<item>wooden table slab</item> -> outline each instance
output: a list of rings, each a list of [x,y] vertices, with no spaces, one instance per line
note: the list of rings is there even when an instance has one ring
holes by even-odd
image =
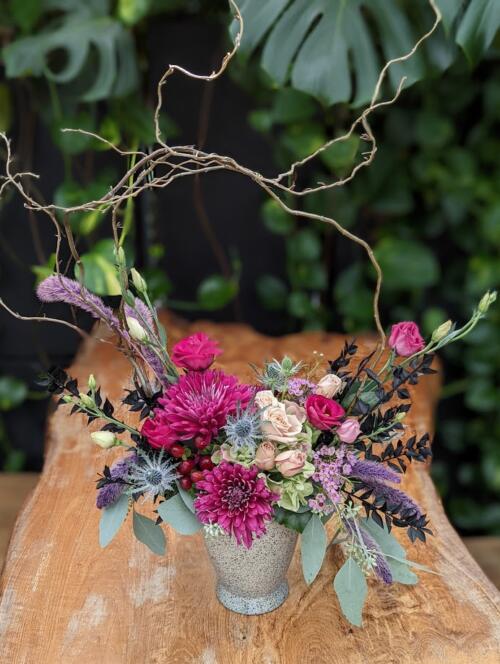
[[[0,584],[0,662],[19,664],[157,664],[164,663],[235,664],[336,664],[436,662],[498,664],[500,649],[500,594],[476,564],[449,523],[425,467],[411,467],[404,486],[429,514],[435,535],[427,545],[406,543],[409,557],[434,569],[438,575],[420,573],[419,585],[385,587],[371,582],[363,629],[353,628],[341,617],[331,584],[333,574],[341,559],[340,551],[332,550],[317,581],[309,589],[301,579],[300,562],[296,553],[289,575],[291,592],[287,603],[269,615],[248,618],[226,611],[215,599],[212,574],[199,534],[183,538],[168,529],[168,553],[160,559],[136,542],[126,526],[106,550],[99,550],[97,535],[99,514],[95,508],[94,480],[105,459],[110,463],[115,451],[103,453],[90,443],[87,428],[75,417],[69,419],[61,409],[49,419],[45,467],[38,484],[17,521]],[[220,365],[246,379],[250,378],[247,364],[287,353],[298,359],[308,357],[313,349],[332,357],[343,342],[342,337],[314,332],[271,340],[239,325],[189,325],[170,319],[169,327],[173,341],[195,329],[202,329],[218,338],[225,349]],[[93,339],[85,343],[71,371],[84,381],[92,371],[112,399],[117,400],[128,375],[128,365],[109,344],[99,344]],[[439,380],[430,376],[413,394],[413,407],[407,424],[419,434],[432,428],[433,412],[439,389]]]

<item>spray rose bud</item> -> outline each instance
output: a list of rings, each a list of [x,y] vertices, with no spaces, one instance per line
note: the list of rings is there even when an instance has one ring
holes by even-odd
[[[88,389],[92,391],[96,389],[96,382],[95,378],[93,374],[90,374],[89,378],[88,379]]]
[[[133,284],[137,291],[144,294],[147,290],[147,285],[145,280],[135,268],[132,268],[130,272],[132,279]]]
[[[117,440],[114,433],[107,431],[100,431],[96,432],[92,432],[90,435],[95,444],[104,449],[109,449],[117,444]]]
[[[480,301],[479,306],[478,304],[478,309],[481,314],[485,314],[488,310],[491,305],[496,301],[497,295],[497,291],[487,291]]]
[[[94,399],[90,396],[84,393],[79,393],[79,398],[82,404],[87,407],[91,408],[95,406],[95,404]]]
[[[335,374],[325,374],[318,383],[316,389],[314,390],[315,394],[318,394],[328,398],[333,398],[333,396],[339,392],[342,387],[343,382],[342,379]]]
[[[276,446],[270,441],[263,441],[258,447],[256,451],[255,461],[255,465],[260,469],[265,471],[269,471],[275,467]]]
[[[149,337],[146,331],[136,319],[131,317],[127,317],[126,320],[128,329],[132,338],[140,342],[144,341]]]
[[[359,422],[355,419],[351,418],[348,418],[337,428],[336,432],[340,440],[345,443],[349,444],[354,442],[358,437],[361,431]]]
[[[434,330],[431,337],[431,341],[435,343],[441,340],[447,336],[451,330],[453,325],[451,319],[442,324]]]

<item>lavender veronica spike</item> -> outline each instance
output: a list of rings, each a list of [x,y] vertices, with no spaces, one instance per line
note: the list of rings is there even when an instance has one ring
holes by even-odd
[[[395,483],[400,483],[401,479],[400,475],[386,466],[382,464],[371,461],[357,459],[353,465],[351,473],[353,477],[357,478],[363,481],[373,481],[378,482],[387,481]]]
[[[375,557],[376,562],[373,569],[379,579],[387,584],[391,584],[393,581],[392,573],[389,565],[380,547],[370,534],[359,525],[359,535],[358,533],[358,529],[352,524],[351,520],[346,520],[344,523],[348,532],[358,539],[361,534],[362,543]]]
[[[154,329],[154,325],[153,320],[151,313],[149,309],[146,305],[140,298],[136,297],[135,300],[134,307],[131,307],[127,304],[125,304],[125,313],[126,317],[131,317],[135,319],[144,326],[144,322],[152,329]]]
[[[110,469],[110,476],[115,482],[104,485],[98,492],[96,500],[96,505],[98,509],[107,508],[116,502],[122,494],[127,485],[117,480],[125,479],[128,473],[131,464],[137,462],[137,455],[134,453],[126,457],[121,458],[112,465]]]
[[[400,490],[392,487],[382,482],[378,482],[374,480],[364,481],[364,484],[369,488],[373,489],[376,498],[382,498],[389,504],[393,506],[399,506],[398,513],[407,512],[414,514],[418,517],[422,516],[422,512],[420,508],[407,494]]]
[[[61,275],[54,275],[47,278],[40,283],[37,289],[37,294],[40,300],[44,302],[63,302],[86,311],[94,318],[103,320],[113,331],[118,332],[123,336],[123,331],[120,330],[119,323],[111,308],[105,305],[101,298],[93,294],[78,282]]]

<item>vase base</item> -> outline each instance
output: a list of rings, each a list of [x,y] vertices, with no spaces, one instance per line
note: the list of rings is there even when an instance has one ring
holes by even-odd
[[[217,596],[222,605],[234,612],[246,615],[258,615],[267,613],[276,609],[285,601],[288,596],[288,584],[285,579],[271,594],[260,597],[244,597],[234,594],[222,585],[217,585]]]

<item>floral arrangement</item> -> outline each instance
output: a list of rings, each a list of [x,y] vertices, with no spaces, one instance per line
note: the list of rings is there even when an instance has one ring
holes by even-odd
[[[467,323],[458,329],[450,320],[436,329],[427,343],[413,321],[394,324],[388,340],[388,352],[376,351],[361,357],[355,342],[347,343],[338,357],[327,362],[316,353],[309,363],[274,359],[255,369],[255,384],[247,384],[213,366],[222,351],[216,342],[200,332],[178,342],[168,352],[166,335],[148,295],[146,283],[134,268],[129,272],[120,253],[117,260],[123,286],[123,303],[116,313],[78,282],[58,275],[44,279],[37,291],[42,302],[61,301],[80,308],[106,324],[116,335],[118,348],[131,360],[135,382],[121,401],[135,416],[119,419],[112,403],[104,396],[91,375],[84,390],[60,368],[51,368],[45,381],[49,391],[61,397],[59,402],[86,416],[89,424],[99,420],[101,428],[89,435],[100,448],[120,447],[124,453],[110,466],[105,466],[97,484],[97,507],[101,512],[100,545],[108,545],[131,511],[135,536],[158,555],[166,550],[162,521],[186,535],[204,529],[207,537],[229,534],[240,547],[250,549],[272,520],[301,533],[301,557],[305,581],[310,584],[318,574],[330,543],[340,543],[347,559],[335,576],[334,585],[344,616],[358,626],[367,589],[366,577],[374,577],[385,584],[417,582],[411,568],[423,567],[406,559],[405,551],[391,533],[393,528],[405,529],[410,540],[425,542],[431,531],[425,512],[399,486],[409,463],[426,461],[431,455],[429,434],[405,436],[405,417],[411,406],[409,386],[415,385],[422,376],[432,373],[433,352],[466,335],[482,319],[496,294],[487,292]],[[147,518],[138,510],[145,499],[153,501],[158,519]],[[334,523],[330,539],[324,526],[330,520]]]

